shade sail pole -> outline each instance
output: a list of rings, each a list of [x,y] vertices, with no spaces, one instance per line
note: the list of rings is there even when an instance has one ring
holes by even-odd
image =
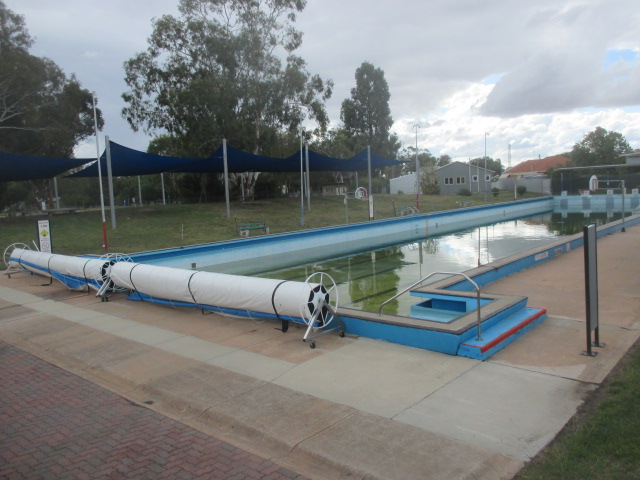
[[[163,171],[160,174],[161,181],[162,193],[163,205],[166,205],[165,188]]]
[[[223,139],[223,155],[224,177],[225,196],[226,208],[226,214],[227,218],[230,218],[230,202],[228,173],[227,143],[226,139]]]
[[[110,208],[110,212],[112,227],[112,229],[116,229],[116,220],[115,205],[114,196],[113,181],[111,159],[110,148],[110,144],[109,137],[105,135],[105,148],[107,167],[107,173],[109,194]]]
[[[300,132],[300,189],[301,211],[301,226],[304,226],[304,175],[303,152],[303,131],[301,127]]]
[[[102,220],[103,240],[103,247],[105,251],[108,251],[108,242],[106,224],[105,211],[103,189],[101,168],[100,161],[100,151],[99,142],[97,121],[96,104],[96,93],[92,92],[93,109],[94,117],[94,125],[96,142],[96,146],[99,183],[99,187],[101,207]]]
[[[307,204],[307,208],[310,212],[311,209],[310,200],[310,180],[309,157],[309,150],[308,143],[305,143],[305,147],[306,167],[306,184]]]

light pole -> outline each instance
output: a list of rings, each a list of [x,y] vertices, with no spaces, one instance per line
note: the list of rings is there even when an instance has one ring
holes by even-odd
[[[418,129],[420,126],[416,123],[413,127],[416,131],[416,142],[415,151],[416,173],[416,208],[419,212],[420,194],[420,172],[418,156]]]
[[[485,173],[484,171],[485,183],[485,202],[487,201],[488,197],[488,184],[486,183],[487,169],[487,136],[489,136],[489,132],[485,132],[484,135],[484,167]]]
[[[96,93],[92,91],[92,96],[94,119],[94,124],[96,143],[97,160],[99,179],[99,187],[101,207],[102,218],[103,240],[103,248],[108,252],[108,243],[106,225],[105,211],[103,189],[102,177],[100,159],[100,151],[99,142],[97,121],[96,100]]]

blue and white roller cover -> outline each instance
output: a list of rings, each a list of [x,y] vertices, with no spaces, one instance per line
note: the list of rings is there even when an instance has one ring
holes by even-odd
[[[110,279],[115,286],[134,291],[129,298],[144,300],[181,305],[194,305],[227,314],[284,319],[306,324],[322,298],[329,304],[329,294],[323,285],[303,282],[287,281],[190,270],[125,262],[118,262],[111,267]]]
[[[22,268],[32,272],[57,279],[71,289],[82,289],[88,286],[99,290],[103,283],[103,279],[108,275],[110,264],[103,259],[68,256],[16,248],[10,253],[10,268]]]

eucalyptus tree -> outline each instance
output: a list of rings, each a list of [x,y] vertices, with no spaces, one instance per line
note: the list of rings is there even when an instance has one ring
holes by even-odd
[[[73,158],[75,147],[85,139],[94,134],[93,97],[91,92],[83,88],[74,75],[68,76],[50,59],[29,54],[33,41],[26,27],[23,17],[6,8],[4,2],[0,1],[0,151],[26,155]],[[27,190],[37,199],[51,201],[53,196],[47,181],[33,181]],[[104,121],[98,109],[98,127],[102,128]]]
[[[130,90],[122,94],[126,105],[122,113],[134,130],[142,129],[149,134],[166,133],[175,141],[184,155],[206,156],[219,146],[222,138],[226,138],[235,147],[257,154],[269,154],[275,149],[279,136],[286,132],[296,132],[307,118],[317,122],[321,130],[326,129],[328,120],[324,104],[331,94],[332,83],[308,72],[305,61],[294,53],[302,43],[302,33],[294,28],[296,16],[307,5],[305,0],[180,0],[178,17],[166,15],[154,21],[147,50],[137,54],[125,63],[125,80]]]

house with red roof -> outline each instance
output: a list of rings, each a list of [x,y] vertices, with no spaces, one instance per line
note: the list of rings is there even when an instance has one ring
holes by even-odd
[[[500,178],[503,179],[517,179],[525,177],[546,175],[549,168],[559,168],[563,166],[571,160],[568,156],[562,155],[554,155],[542,159],[530,160],[525,161],[506,171]]]

